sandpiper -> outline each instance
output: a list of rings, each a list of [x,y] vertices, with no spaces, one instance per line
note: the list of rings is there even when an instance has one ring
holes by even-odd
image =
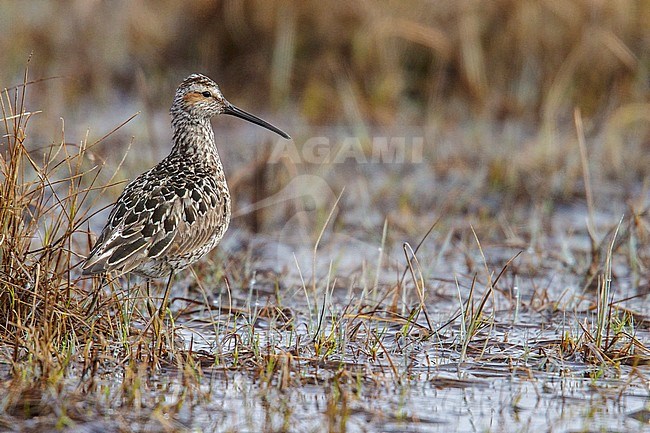
[[[226,114],[238,117],[261,126],[289,139],[289,135],[263,120],[236,107],[227,101],[214,81],[202,74],[191,74],[178,87],[170,110],[173,135],[173,146],[170,154],[154,167],[139,176],[127,185],[115,204],[96,243],[82,266],[84,275],[105,274],[110,272],[133,273],[149,279],[154,278],[169,277],[160,312],[166,307],[172,275],[202,258],[218,244],[229,226],[231,214],[231,199],[210,120],[215,115]]]

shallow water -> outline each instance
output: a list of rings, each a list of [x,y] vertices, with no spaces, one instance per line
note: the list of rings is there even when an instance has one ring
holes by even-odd
[[[187,386],[185,375],[168,366],[154,375],[145,374],[136,403],[123,401],[123,370],[100,373],[99,395],[77,403],[82,407],[69,424],[74,431],[157,431],[292,432],[415,432],[638,431],[647,426],[648,354],[642,344],[650,340],[646,318],[650,316],[642,284],[643,259],[650,255],[641,235],[635,252],[624,220],[619,237],[626,243],[613,254],[610,302],[635,314],[633,322],[614,308],[612,323],[625,322],[618,330],[626,332],[612,347],[638,355],[642,364],[634,368],[623,362],[598,362],[589,351],[597,322],[597,292],[582,281],[592,253],[587,220],[606,250],[612,232],[628,209],[616,182],[595,187],[599,207],[590,216],[584,200],[525,202],[508,197],[522,192],[487,188],[485,170],[460,162],[448,168],[440,159],[454,160],[449,137],[424,150],[424,160],[399,164],[377,162],[310,165],[298,161],[288,176],[290,165],[270,164],[258,175],[267,180],[264,191],[253,191],[259,184],[246,179],[234,182],[235,218],[219,249],[195,267],[200,283],[186,272],[174,286],[171,297],[177,348],[195,355],[202,368],[198,385]],[[48,431],[62,417],[55,397],[47,416],[26,418],[13,414],[0,419],[0,425],[11,431]],[[245,145],[258,139],[245,133],[234,140],[243,146],[223,148],[231,179],[257,153]],[[468,340],[470,321],[459,316],[462,305],[468,317],[478,310],[484,295],[486,299],[479,327]],[[407,266],[408,245],[414,250],[434,221],[439,221],[417,252],[412,271]],[[74,368],[67,379],[70,390],[78,388],[80,372]],[[96,233],[106,217],[104,212],[90,222]],[[632,334],[641,343],[634,351],[626,348]],[[642,265],[634,270],[634,251]],[[610,342],[616,332],[604,336]],[[507,264],[498,282],[490,288]]]
[[[167,427],[176,430],[227,432],[257,432],[266,431],[314,432],[337,431],[360,432],[529,432],[641,431],[646,425],[643,421],[648,400],[645,386],[638,384],[629,385],[620,380],[596,381],[571,377],[539,376],[533,379],[475,374],[453,367],[433,373],[421,374],[398,386],[391,378],[374,375],[372,380],[361,380],[362,384],[349,390],[343,385],[306,384],[300,387],[282,390],[253,383],[250,376],[232,373],[214,372],[205,369],[202,390],[210,393],[208,402],[192,406],[184,406],[167,420]],[[149,411],[145,408],[125,416],[132,431],[157,431],[166,419],[163,414],[151,418],[145,415]],[[86,430],[79,424],[77,431],[115,431],[116,422],[108,420],[85,425]],[[164,385],[155,392],[171,404],[178,397],[173,386]],[[163,384],[170,379],[163,374]]]
[[[237,332],[245,342],[253,335],[262,350],[286,357],[302,338],[301,360],[293,360],[292,385],[279,391],[278,376],[269,384],[235,372],[228,383],[216,382],[211,401],[196,410],[190,424],[204,431],[251,431],[445,432],[606,431],[640,431],[645,425],[648,391],[645,378],[650,372],[649,366],[597,365],[587,361],[580,350],[560,350],[564,337],[579,342],[584,336],[581,324],[592,331],[596,320],[592,294],[579,289],[579,278],[568,273],[550,278],[547,271],[538,271],[536,260],[522,258],[517,272],[527,277],[507,278],[488,303],[491,317],[474,337],[464,358],[461,353],[463,330],[459,319],[440,329],[458,310],[458,296],[467,299],[472,278],[456,273],[458,284],[432,272],[428,278],[428,315],[438,333],[426,339],[414,328],[405,334],[402,325],[390,320],[393,316],[378,313],[373,319],[362,319],[345,308],[363,297],[363,287],[354,285],[363,278],[349,277],[360,270],[345,270],[349,259],[338,260],[338,272],[348,277],[349,284],[335,285],[326,301],[325,335],[338,326],[340,348],[334,354],[319,359],[308,342],[315,331],[319,308],[315,297],[308,301],[310,288],[301,289],[299,277],[288,271],[281,280],[286,284],[282,305],[291,311],[292,326],[286,331],[279,320],[262,316],[252,323],[243,317],[224,326],[218,332]],[[193,323],[201,316],[209,323],[209,316],[195,310],[190,318],[179,316],[179,337],[208,353],[223,353],[227,364],[234,347],[231,340],[211,333],[211,326],[194,327]],[[258,280],[247,293],[233,294],[233,304],[262,309],[274,290]],[[483,251],[497,263],[505,263],[513,252],[500,247]],[[616,286],[615,299],[622,299],[635,292],[623,277]],[[380,336],[383,346],[372,356],[367,353],[369,335]],[[638,299],[622,303],[641,314],[647,314],[647,309]],[[647,327],[639,322],[635,337],[642,342],[650,338]],[[549,303],[533,300],[543,282]],[[386,273],[379,278],[381,291],[394,274]],[[421,313],[417,322],[423,329],[429,326]],[[225,300],[223,295],[213,299],[217,306]],[[351,336],[353,325],[361,322],[360,329]],[[445,270],[455,265],[444,262]],[[410,291],[411,306],[415,295]],[[254,248],[261,255],[264,248]]]
[[[545,431],[614,431],[640,428],[640,423],[627,415],[623,407],[642,408],[646,400],[645,396],[629,395],[615,401],[591,396],[584,381],[564,379],[559,383],[547,382],[543,383],[505,379],[491,381],[479,381],[471,386],[467,384],[440,388],[430,381],[395,389],[388,392],[379,391],[351,398],[344,424],[347,431],[408,432],[429,431],[433,432],[520,431],[533,431],[541,429]],[[209,431],[278,431],[326,431],[322,416],[317,416],[327,407],[327,398],[320,387],[305,387],[299,392],[266,395],[273,403],[256,402],[246,397],[255,390],[233,385],[214,397],[218,401],[223,398],[216,410],[207,409],[205,414],[195,414],[194,422]],[[262,424],[254,420],[265,420]]]

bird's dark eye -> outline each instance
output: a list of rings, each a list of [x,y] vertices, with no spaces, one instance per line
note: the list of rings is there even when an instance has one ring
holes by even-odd
[[[209,98],[213,95],[208,91],[204,91],[203,93],[202,91],[202,95],[207,98]]]

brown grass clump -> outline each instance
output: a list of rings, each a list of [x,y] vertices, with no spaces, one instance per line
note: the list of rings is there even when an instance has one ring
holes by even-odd
[[[100,324],[91,320],[85,310],[90,289],[88,281],[82,281],[74,266],[80,259],[77,254],[85,249],[89,239],[84,227],[90,216],[89,192],[95,189],[99,168],[88,166],[88,148],[85,142],[75,145],[65,142],[63,127],[60,141],[29,152],[25,146],[29,121],[37,112],[28,112],[25,106],[26,92],[30,83],[25,72],[24,84],[3,91],[1,102],[5,141],[1,145],[0,166],[1,179],[0,188],[0,341],[4,351],[11,348],[12,354],[4,354],[14,361],[14,369],[25,360],[36,361],[37,370],[34,374],[48,378],[53,371],[66,366],[73,354],[89,353],[94,343],[114,333],[106,323]]]
[[[72,251],[73,237],[87,215],[79,211],[85,197],[81,192],[81,182],[84,149],[76,149],[74,154],[69,154],[70,146],[64,142],[52,145],[37,152],[29,153],[24,146],[29,119],[36,113],[27,112],[24,107],[27,79],[25,75],[25,84],[11,90],[5,89],[2,96],[2,110],[6,140],[0,162],[2,176],[0,218],[2,230],[2,242],[0,246],[0,263],[3,289],[0,295],[1,342],[14,348],[14,361],[21,359],[25,349],[32,353],[45,355],[59,352],[62,346],[79,344],[78,336],[84,318],[80,316],[78,297],[73,295],[76,279],[71,269],[76,257]]]
[[[25,147],[30,119],[39,112],[29,112],[25,106],[27,88],[31,85],[25,72],[23,84],[3,91],[1,102],[4,139],[0,149],[0,364],[9,367],[5,379],[0,385],[8,391],[6,397],[0,399],[0,425],[42,416],[47,429],[54,423],[58,428],[101,417],[111,404],[102,398],[115,399],[130,407],[141,406],[143,379],[160,368],[162,355],[177,359],[177,366],[183,373],[183,396],[194,391],[195,378],[199,369],[172,349],[173,332],[156,323],[149,330],[133,326],[149,317],[138,296],[129,296],[126,303],[121,289],[113,280],[100,290],[76,269],[81,259],[78,254],[87,250],[91,239],[86,227],[98,204],[89,198],[113,185],[99,185],[98,178],[102,166],[88,163],[96,159],[90,149],[105,138],[91,144],[84,141],[77,145],[66,143],[62,127],[60,141],[30,151]],[[91,309],[95,292],[100,302]],[[165,406],[165,412],[176,411],[174,405]],[[115,386],[117,376],[122,387]]]

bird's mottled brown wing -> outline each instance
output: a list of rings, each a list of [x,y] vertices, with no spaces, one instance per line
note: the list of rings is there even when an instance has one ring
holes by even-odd
[[[186,257],[193,263],[215,246],[218,241],[222,238],[228,226],[229,218],[229,212],[226,208],[225,200],[221,196],[215,200],[209,201],[203,206],[188,198],[182,199],[182,209],[179,209],[181,216],[176,229],[177,235],[171,243],[166,253],[172,257]]]
[[[164,201],[165,197],[162,188],[153,185],[147,190],[149,183],[150,171],[137,178],[127,186],[117,201],[109,216],[107,223],[83,266],[83,274],[95,274],[119,270],[127,272],[137,266],[139,259],[146,256],[151,247],[165,238],[163,217],[169,210]]]
[[[157,185],[150,181],[151,174],[146,173],[126,187],[110,214],[108,221],[97,242],[83,266],[83,274],[95,274],[116,271],[124,273],[134,270],[144,263],[163,258],[170,261],[187,256],[189,262],[193,261],[191,257],[193,251],[200,252],[203,247],[210,248],[215,244],[215,234],[220,239],[227,226],[228,215],[225,207],[227,190],[220,194],[216,184],[209,177],[196,179],[192,182],[178,177],[174,178],[158,179]]]

